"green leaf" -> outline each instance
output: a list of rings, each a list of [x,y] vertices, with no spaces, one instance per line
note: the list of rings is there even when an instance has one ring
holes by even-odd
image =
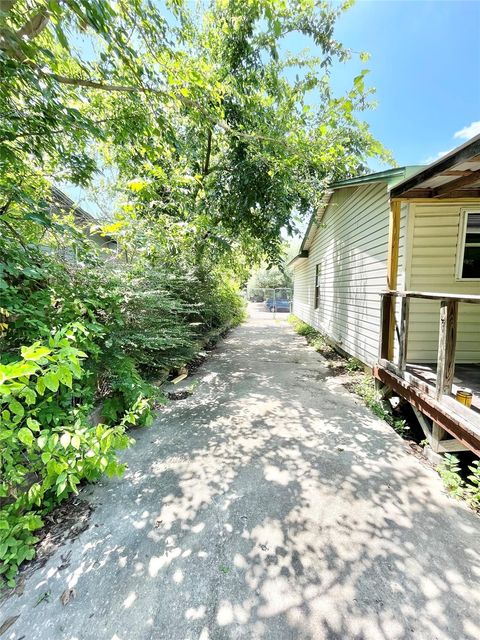
[[[64,432],[60,438],[60,444],[65,448],[67,448],[69,445],[71,441],[71,437],[69,433],[65,432]]]
[[[26,387],[22,390],[21,394],[25,399],[26,404],[30,406],[35,404],[36,399],[37,395],[34,390],[28,387]]]
[[[79,436],[75,434],[75,435],[72,436],[71,440],[71,444],[74,448],[78,450],[80,447],[80,440]]]
[[[33,374],[38,370],[38,366],[32,362],[17,362],[6,365],[0,365],[0,384],[3,384],[6,380],[10,380],[22,377],[27,377]]]
[[[58,375],[56,372],[50,371],[43,377],[46,387],[52,391],[55,392],[58,390],[59,386],[59,380]]]
[[[29,347],[22,347],[21,350],[22,357],[26,360],[36,361],[50,354],[52,352],[49,348],[42,346],[37,346],[41,343],[36,343]]]
[[[8,406],[11,412],[17,416],[21,418],[24,415],[25,411],[21,403],[14,399],[13,399],[9,401]]]
[[[57,485],[56,495],[58,496],[64,492],[66,488],[67,484],[67,482],[68,481],[64,480],[62,482]]]
[[[27,426],[33,431],[39,431],[40,429],[40,423],[36,420],[29,416],[28,418],[27,416]]]
[[[72,374],[68,366],[64,365],[60,365],[59,369],[58,370],[58,375],[60,382],[70,388],[72,388]]]
[[[33,435],[31,431],[27,428],[23,427],[18,431],[17,435],[18,439],[24,444],[30,447],[32,446],[33,442]]]
[[[43,396],[44,393],[46,388],[44,377],[39,377],[36,383],[36,388],[39,394]]]

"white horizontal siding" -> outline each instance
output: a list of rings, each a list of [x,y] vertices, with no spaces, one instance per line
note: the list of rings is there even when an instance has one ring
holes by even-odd
[[[294,295],[293,312],[298,316],[336,341],[346,351],[369,365],[373,365],[377,361],[380,317],[380,292],[386,288],[386,266],[388,246],[389,206],[386,184],[374,184],[351,189],[339,189],[334,192],[323,219],[309,248],[309,258],[296,266],[294,272]],[[318,263],[321,267],[319,310],[314,309],[315,268]],[[405,241],[402,224],[399,261],[403,266]]]
[[[413,226],[411,256],[408,278],[408,289],[412,290],[466,294],[480,294],[480,282],[460,281],[456,279],[456,268],[458,251],[461,245],[460,230],[461,212],[463,208],[470,208],[468,203],[443,202],[425,203],[411,205],[410,222]],[[408,360],[412,362],[436,362],[438,345],[439,303],[434,301],[420,300],[412,300],[410,310],[410,320],[408,346]],[[456,360],[458,363],[480,362],[480,305],[463,304],[459,305]],[[476,209],[480,208],[480,201],[470,205]]]

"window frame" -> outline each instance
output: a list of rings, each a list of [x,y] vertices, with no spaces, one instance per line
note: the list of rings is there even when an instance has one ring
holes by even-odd
[[[479,235],[479,243],[466,243],[467,227],[469,214],[480,214],[480,208],[463,208],[461,211],[461,223],[459,227],[460,231],[460,235],[458,241],[457,261],[456,270],[456,280],[464,282],[480,282],[480,276],[472,278],[463,277],[462,273],[463,273],[465,249],[466,246],[476,246],[480,247],[480,232]]]
[[[320,287],[319,280],[321,272],[321,266],[318,262],[315,266],[315,272],[314,295],[314,308],[315,310],[319,309],[320,291]]]

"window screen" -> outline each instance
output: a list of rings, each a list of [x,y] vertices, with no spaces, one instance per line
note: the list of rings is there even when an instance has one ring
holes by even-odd
[[[319,306],[320,290],[320,265],[318,264],[316,265],[315,278],[315,308],[316,310]]]

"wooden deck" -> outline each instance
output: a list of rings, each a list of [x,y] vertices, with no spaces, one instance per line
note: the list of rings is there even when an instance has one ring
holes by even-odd
[[[480,304],[480,295],[457,295],[446,293],[389,290],[382,294],[381,311],[381,327],[378,362],[374,369],[374,374],[381,384],[406,399],[412,406],[433,451],[440,453],[470,449],[480,457],[480,364],[456,364],[455,359],[457,337],[458,303]],[[407,361],[410,302],[412,298],[439,300],[439,332],[437,364],[412,364]],[[474,398],[470,409],[456,400],[455,395],[458,387],[468,387],[474,392]],[[400,319],[396,317],[395,298],[400,299]],[[396,338],[398,347],[396,354],[394,346]]]
[[[455,367],[451,396],[455,397],[456,393],[459,388],[468,388],[473,392],[472,409],[480,413],[480,364],[456,364]],[[427,363],[417,364],[406,363],[406,371],[417,378],[425,382],[434,389],[436,384],[437,374],[437,368],[436,364]]]
[[[407,371],[402,372],[390,362],[381,360],[373,369],[374,375],[380,383],[408,401],[414,409],[420,424],[433,450],[438,453],[453,452],[469,449],[480,457],[480,413],[465,406],[457,401],[451,396],[444,395],[438,399],[434,386]]]

